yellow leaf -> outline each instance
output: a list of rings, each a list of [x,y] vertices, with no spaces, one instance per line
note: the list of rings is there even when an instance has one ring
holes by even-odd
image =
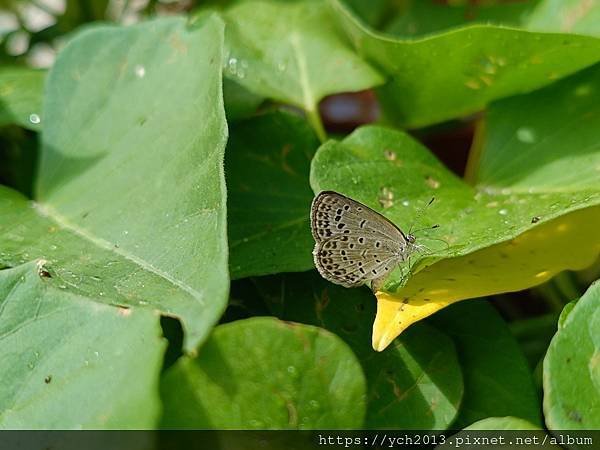
[[[592,264],[600,253],[600,206],[576,211],[539,225],[513,239],[463,256],[441,260],[423,269],[411,277],[406,284],[395,292],[377,291],[377,313],[373,327],[372,344],[375,351],[382,351],[404,330],[412,324],[457,301],[505,292],[518,291],[543,283],[563,270],[581,270]]]

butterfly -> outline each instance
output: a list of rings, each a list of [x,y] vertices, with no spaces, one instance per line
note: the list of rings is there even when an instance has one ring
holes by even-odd
[[[314,198],[311,208],[311,230],[316,243],[313,252],[314,262],[319,272],[325,279],[345,287],[355,287],[371,281],[371,287],[375,290],[397,265],[406,260],[410,254],[422,248],[415,241],[415,236],[410,233],[406,234],[388,219],[362,203],[333,191],[322,191]]]

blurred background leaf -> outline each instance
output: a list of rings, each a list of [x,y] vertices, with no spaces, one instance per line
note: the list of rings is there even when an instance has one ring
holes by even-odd
[[[388,83],[379,90],[379,99],[390,122],[412,128],[425,126],[446,120],[471,114],[483,109],[489,102],[504,97],[534,90],[600,61],[600,40],[588,36],[539,33],[490,25],[474,25],[460,28],[419,39],[394,38],[386,36],[366,27],[340,0],[329,0],[335,11],[335,16],[347,33],[358,53],[388,77]]]
[[[530,29],[545,31],[584,34],[600,37],[600,3],[594,0],[542,0],[529,19],[527,24]]]
[[[42,108],[43,86],[46,73],[44,71],[29,69],[21,67],[5,67],[0,70],[0,126],[11,124],[15,124],[29,129],[36,130],[40,127]]]
[[[450,2],[431,0],[377,0],[373,2],[365,2],[361,0],[342,0],[360,18],[375,29],[397,36],[414,37],[442,31],[452,28],[470,24],[486,24],[520,26],[540,1],[538,0],[502,1]]]
[[[310,162],[318,145],[316,136],[305,120],[296,115],[284,112],[273,112],[235,124],[231,129],[226,155],[226,166],[228,193],[230,268],[232,278],[273,273],[308,270],[313,267],[312,254],[313,239],[310,231],[309,214],[313,194],[309,184]]]
[[[317,107],[319,101],[326,95],[340,92],[357,91],[375,86],[383,81],[379,74],[351,50],[332,22],[327,6],[321,1],[304,0],[291,3],[248,1],[235,5],[223,14],[227,23],[226,40],[225,75],[258,94],[302,108],[306,112],[308,119],[321,140],[325,140],[325,131],[322,126]]]
[[[274,318],[258,317],[218,326],[204,346],[198,358],[182,357],[164,376],[161,386],[164,407],[162,428],[222,429],[349,429],[362,427],[364,415],[365,381],[361,368],[352,351],[336,336],[316,327],[280,321]]]

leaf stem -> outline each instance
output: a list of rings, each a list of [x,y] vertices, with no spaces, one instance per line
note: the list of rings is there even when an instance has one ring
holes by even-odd
[[[552,281],[556,285],[557,289],[562,295],[565,304],[577,299],[583,294],[580,289],[572,272],[561,272],[554,277]]]
[[[476,184],[479,174],[478,174],[482,150],[486,131],[485,118],[480,118],[475,125],[475,131],[466,166],[464,178],[466,182],[472,185]]]
[[[317,109],[306,109],[306,115],[309,122],[313,128],[317,136],[321,143],[325,142],[327,139],[327,135],[325,130],[319,113]]]

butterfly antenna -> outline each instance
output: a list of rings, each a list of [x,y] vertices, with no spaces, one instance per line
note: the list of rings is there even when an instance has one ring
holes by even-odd
[[[414,229],[414,233],[416,233],[427,230],[435,229],[440,227],[439,223],[431,226],[422,228],[415,230]]]
[[[435,198],[436,197],[432,197],[430,201],[422,208],[418,211],[413,222],[410,227],[409,230],[408,234],[412,234],[414,225],[418,222],[425,210],[434,202]],[[430,228],[436,228],[440,225],[434,225],[434,226]]]
[[[429,240],[433,240],[443,242],[446,246],[447,247],[443,250],[447,250],[451,247],[450,246],[446,240],[438,238],[426,237],[425,239]],[[421,243],[420,245],[422,245]]]

